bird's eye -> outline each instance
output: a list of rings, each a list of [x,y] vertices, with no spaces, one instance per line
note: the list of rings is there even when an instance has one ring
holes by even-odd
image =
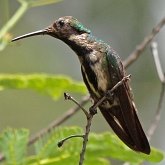
[[[59,20],[59,22],[58,23],[61,28],[63,27],[65,23],[64,22],[63,20]]]

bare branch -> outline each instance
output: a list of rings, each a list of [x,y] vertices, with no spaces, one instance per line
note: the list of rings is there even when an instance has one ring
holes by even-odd
[[[76,105],[81,108],[84,113],[86,117],[87,121],[85,132],[85,134],[83,135],[72,135],[62,140],[57,144],[61,147],[65,141],[71,138],[80,137],[84,138],[83,139],[83,144],[82,149],[80,155],[79,165],[83,165],[86,149],[87,144],[90,131],[90,129],[93,117],[97,112],[96,110],[98,106],[102,104],[102,103],[107,97],[107,95],[112,95],[114,91],[115,90],[125,81],[129,80],[130,79],[130,75],[123,77],[123,79],[116,84],[111,90],[107,91],[107,93],[99,100],[98,101],[98,102],[91,107],[90,106],[89,113],[80,105],[79,104],[73,97],[68,94],[65,93],[64,95],[65,99],[73,101]]]
[[[89,117],[87,118],[87,122],[84,138],[83,143],[82,150],[80,154],[80,158],[79,165],[83,165],[85,153],[86,151],[86,146],[88,141],[88,137],[90,132],[90,129],[93,117],[94,114],[89,113]]]
[[[151,45],[151,49],[154,59],[158,75],[160,80],[162,84],[162,87],[159,99],[158,105],[153,119],[147,133],[148,135],[148,139],[150,140],[156,129],[160,120],[161,107],[162,107],[164,95],[165,95],[165,79],[164,72],[163,72],[159,57],[157,46],[157,43],[155,42],[154,41]]]
[[[157,43],[156,42],[152,42],[151,44],[151,48],[152,54],[153,55],[156,67],[159,78],[162,83],[165,83],[165,75],[164,75],[162,67],[160,61],[157,47]]]
[[[79,165],[83,165],[84,159],[86,149],[87,141],[88,143],[88,138],[89,134],[92,121],[94,114],[95,113],[89,113],[92,111],[89,111],[89,112],[82,107],[83,106],[79,104],[76,100],[77,99],[75,99],[67,93],[64,93],[64,96],[66,100],[69,100],[75,103],[84,113],[86,117],[87,121],[85,133],[84,135],[72,135],[68,137],[65,138],[58,143],[58,147],[59,146],[61,147],[65,141],[71,138],[80,137],[84,138],[83,139],[83,144],[82,149],[80,155]]]
[[[94,110],[100,105],[101,105],[103,101],[107,98],[107,94],[110,95],[112,95],[114,91],[115,90],[125,81],[129,80],[130,79],[130,75],[123,77],[123,79],[116,84],[111,90],[107,91],[107,93],[95,104],[93,105],[95,106],[90,107],[93,109],[89,111],[90,113],[89,112],[89,117],[87,118],[87,122],[86,129],[84,137],[82,150],[80,156],[80,158],[79,165],[83,165],[84,157],[86,149],[87,141],[88,143],[88,138],[89,134],[92,121],[93,117],[96,113],[92,113],[97,111],[92,111]]]
[[[147,46],[152,40],[156,35],[157,34],[158,34],[161,29],[165,24],[165,17],[155,26],[150,34],[144,38],[144,39],[136,48],[128,57],[125,61],[124,59],[123,65],[124,63],[125,68],[129,67],[132,63],[136,61],[137,59],[141,54]]]
[[[153,119],[151,122],[151,124],[147,132],[148,141],[149,140],[151,140],[151,138],[155,131],[157,127],[160,120],[161,107],[162,107],[163,100],[165,93],[165,83],[162,83],[162,87],[159,99],[158,105]]]
[[[87,118],[88,118],[88,112],[84,109],[82,105],[81,105],[71,96],[67,93],[64,93],[64,96],[65,100],[70,100],[74,102],[79,108],[80,109],[83,111]]]

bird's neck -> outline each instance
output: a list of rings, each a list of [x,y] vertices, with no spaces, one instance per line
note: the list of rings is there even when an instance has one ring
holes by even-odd
[[[88,43],[89,43],[88,38],[88,34],[84,33],[86,34],[76,35],[74,34],[70,36],[70,37],[63,40],[78,56],[85,56],[85,55],[90,53],[91,51],[92,53],[92,48],[90,47]]]
[[[86,33],[82,33],[84,34],[76,35],[78,34],[73,34],[68,38],[64,40],[63,40],[67,45],[72,48],[74,52],[75,51],[76,54],[80,57],[80,56],[82,57],[88,55],[94,51],[95,50],[97,50],[107,47],[107,45],[101,41],[96,39],[95,37],[90,34]]]

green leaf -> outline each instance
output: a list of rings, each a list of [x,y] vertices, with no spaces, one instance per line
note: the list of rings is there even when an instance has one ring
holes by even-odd
[[[71,156],[64,155],[66,156],[62,156],[57,158],[53,157],[49,158],[36,161],[36,159],[33,163],[32,161],[25,165],[57,165],[55,164],[60,165],[78,165],[79,160],[77,159],[79,159],[79,155],[76,156],[76,158],[73,154],[71,158]],[[84,163],[84,165],[110,165],[110,162],[108,160],[99,158],[95,158],[95,160],[94,158],[92,162],[92,160]]]
[[[80,154],[82,145],[82,139],[80,138],[73,138],[65,142],[61,148],[57,148],[57,143],[63,139],[71,135],[82,134],[83,134],[83,130],[77,127],[67,127],[65,128],[59,128],[54,130],[56,131],[51,132],[50,136],[45,138],[40,139],[35,145],[36,151],[36,153],[38,156],[37,160],[39,161],[39,164],[48,165],[53,165],[53,163],[56,163],[62,165],[77,165],[79,161]],[[85,161],[84,165],[89,165],[93,164],[98,165],[102,164],[103,165],[110,165],[109,161],[105,159],[100,157],[95,157],[94,154],[91,158]]]
[[[32,74],[28,75],[22,74],[0,74],[0,90],[9,89],[32,89],[39,92],[50,96],[54,99],[59,99],[65,91],[66,92],[75,92],[85,94],[87,91],[83,83],[82,82],[78,82],[73,80],[69,77],[62,75],[58,75],[38,74]]]
[[[82,130],[80,128],[76,127],[66,127],[64,128],[57,128],[53,131],[52,131],[48,137],[46,137],[42,138],[35,143],[35,147],[36,153],[38,156],[38,157],[42,158],[51,156],[55,156],[59,155],[61,157],[62,154],[67,153],[66,155],[73,153],[79,153],[79,150],[74,151],[76,147],[78,149],[81,144],[80,144],[82,139],[78,138],[74,138],[70,140],[63,145],[63,147],[59,148],[57,146],[58,142],[62,140],[62,139],[71,135],[80,134],[82,134]]]
[[[78,163],[79,159],[79,154],[80,152],[82,139],[80,138],[74,138],[69,140],[60,148],[58,148],[57,143],[65,137],[67,137],[71,135],[80,134],[82,134],[82,129],[81,129],[77,127],[67,127],[65,128],[56,128],[56,129],[51,131],[51,132],[49,135],[38,140],[35,144],[36,157],[30,157],[28,163],[29,161],[28,165],[32,165],[36,162],[40,163],[38,164],[49,165],[59,164],[62,165],[73,165]]]
[[[162,157],[164,157],[162,152],[152,147],[152,151],[150,155],[147,155],[140,153],[135,152],[130,149],[115,135],[109,132],[108,133],[104,133],[100,134],[91,133],[89,139],[87,146],[87,150],[85,154],[85,165],[98,164],[107,165],[111,162],[104,158],[111,158],[119,160],[125,162],[129,162],[135,165],[141,163],[145,161],[154,163],[159,162],[164,158]],[[60,140],[74,134],[82,134],[82,130],[74,127],[75,128],[62,128],[58,130],[55,130],[51,135],[46,141],[41,139],[40,141],[36,143],[36,149],[39,160],[42,161],[43,158],[46,159],[46,157],[53,157],[57,158],[52,160],[54,161],[58,161],[59,164],[64,164],[68,162],[75,162],[75,164],[77,164],[79,160],[79,155],[81,151],[82,143],[82,139],[78,138],[73,138],[64,143],[64,144],[61,148],[57,148],[56,145]],[[52,161],[51,159],[50,162]]]
[[[69,157],[65,156],[61,157],[63,156],[59,157],[55,158],[57,157],[44,158],[39,160],[35,160],[34,158],[34,160],[27,163],[25,164],[28,165],[57,165],[55,164],[60,165],[77,165],[78,163],[78,161],[75,161],[74,158]]]
[[[31,165],[38,165],[36,164],[45,165],[52,165],[56,164],[63,165],[77,165],[79,161],[82,144],[82,138],[73,138],[66,141],[65,142],[62,147],[58,148],[57,143],[63,139],[71,135],[83,134],[83,130],[77,127],[67,127],[65,128],[58,128],[51,131],[48,135],[41,138],[35,143],[35,155],[25,158],[26,149],[27,141],[29,133],[28,131],[23,129],[19,130],[14,130],[8,129],[3,132],[0,136],[0,148],[5,156],[6,160],[5,164],[9,165],[24,165],[22,164]],[[160,162],[163,158],[163,152],[160,151],[152,147],[152,151],[150,155],[140,154],[142,153],[137,153],[131,150],[123,143],[119,140],[117,136],[109,132],[100,134],[90,133],[89,140],[87,144],[87,150],[85,154],[85,158],[84,165],[89,165],[93,164],[98,165],[110,165],[109,157],[111,158],[125,162],[130,162],[131,165],[138,165],[143,162],[146,161],[151,163],[155,163]]]
[[[13,130],[9,128],[8,127],[0,136],[0,148],[5,157],[6,161],[6,164],[15,165],[23,164],[25,161],[25,155],[27,148],[28,139],[29,135],[29,131],[24,129],[17,130]]]
[[[109,162],[111,161],[104,158],[99,157],[95,157],[93,154],[93,158],[86,159],[85,157],[84,165],[110,165],[111,163]]]
[[[162,161],[164,156],[163,152],[158,150],[154,148],[151,149],[151,154],[149,155],[144,154],[135,152],[130,149],[115,135],[109,132],[108,133],[98,134],[93,134],[95,133],[90,134],[90,137],[89,142],[87,146],[87,159],[91,157],[94,155],[97,157],[109,157],[124,161],[124,162],[128,162],[126,161],[136,164],[138,164],[144,161],[146,161],[154,163]]]

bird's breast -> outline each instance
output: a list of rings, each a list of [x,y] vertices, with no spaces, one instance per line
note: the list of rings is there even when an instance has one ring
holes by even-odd
[[[110,79],[109,75],[107,62],[105,56],[97,53],[95,52],[96,53],[92,52],[94,53],[89,56],[90,66],[91,68],[95,74],[97,81],[98,92],[99,91],[100,91],[104,93],[109,89],[110,83]]]

